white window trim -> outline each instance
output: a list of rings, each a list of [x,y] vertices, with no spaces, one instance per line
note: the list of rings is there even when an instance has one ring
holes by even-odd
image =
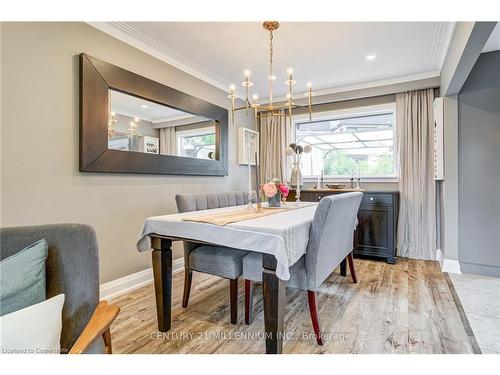
[[[389,111],[393,111],[395,121],[393,125],[394,127],[394,136],[393,140],[395,147],[395,175],[391,176],[361,176],[361,182],[399,182],[400,169],[399,162],[399,158],[397,154],[397,125],[396,102],[384,104],[351,108],[320,112],[315,112],[311,115],[314,121],[331,119],[332,117],[339,118],[345,118],[383,113]],[[309,119],[309,114],[293,116],[292,123],[291,135],[292,143],[296,138],[296,123]],[[336,177],[330,176],[324,176],[324,182],[350,182],[350,176],[340,176]],[[316,182],[320,176],[316,175],[302,177],[304,182]],[[287,179],[289,179],[290,173],[290,163],[287,157],[285,168]]]

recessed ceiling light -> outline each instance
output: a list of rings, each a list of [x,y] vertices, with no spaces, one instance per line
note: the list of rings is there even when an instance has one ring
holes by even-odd
[[[367,55],[365,58],[366,60],[371,61],[375,60],[376,59],[376,55],[372,54],[371,55]]]
[[[149,107],[145,104],[143,104],[142,103],[141,108],[146,109]]]

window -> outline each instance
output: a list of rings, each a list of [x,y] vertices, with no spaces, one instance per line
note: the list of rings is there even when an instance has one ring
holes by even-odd
[[[387,107],[383,110],[353,112],[341,115],[332,115],[310,122],[306,120],[296,120],[295,125],[295,143],[303,146],[308,144],[312,146],[312,153],[302,155],[302,170],[304,178],[320,176],[323,169],[325,177],[344,179],[349,178],[355,171],[359,171],[361,177],[384,178],[397,178],[397,172],[394,149],[395,141],[395,111],[393,107]]]
[[[176,132],[177,138],[178,155],[181,156],[205,159],[215,159],[215,146],[216,136],[214,127],[205,128],[205,126],[204,128],[192,130]]]

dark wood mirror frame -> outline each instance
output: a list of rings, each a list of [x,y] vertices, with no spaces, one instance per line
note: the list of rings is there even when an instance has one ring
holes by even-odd
[[[228,110],[131,72],[88,55],[80,53],[80,172],[132,173],[180,175],[224,176],[228,174]],[[130,152],[108,149],[108,89],[131,95],[189,113],[206,117],[217,121],[216,132],[216,160],[199,159],[187,157]]]

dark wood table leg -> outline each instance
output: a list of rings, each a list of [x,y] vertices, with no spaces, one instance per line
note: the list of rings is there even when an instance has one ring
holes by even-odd
[[[267,254],[263,254],[263,292],[264,314],[266,345],[266,354],[281,354],[283,349],[284,324],[285,300],[286,282],[278,278],[275,273],[277,265],[276,259],[273,255]]]
[[[238,279],[230,279],[230,308],[231,324],[237,324],[238,316]]]
[[[245,280],[245,324],[249,325],[250,324],[252,323],[253,319],[253,281],[251,280]]]
[[[156,237],[152,237],[152,245],[153,249],[152,254],[152,259],[155,293],[157,314],[158,330],[162,332],[170,331],[171,326],[171,312],[172,290],[172,251],[171,247],[172,241],[169,239],[165,239]]]
[[[340,264],[340,275],[345,277],[346,275],[346,259],[344,259]]]

